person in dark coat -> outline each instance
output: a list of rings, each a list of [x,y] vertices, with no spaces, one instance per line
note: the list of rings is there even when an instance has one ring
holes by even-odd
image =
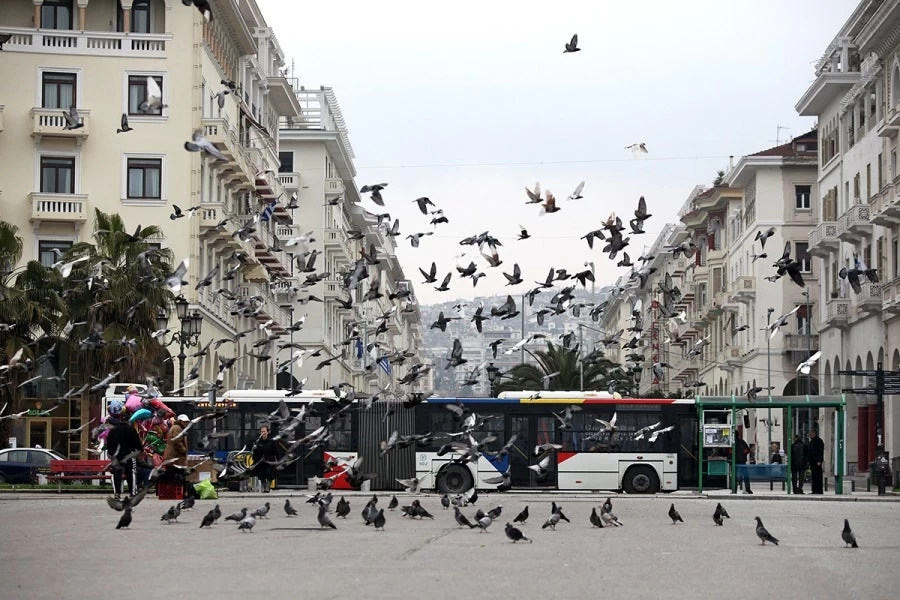
[[[805,445],[799,435],[795,435],[793,443],[791,447],[791,471],[793,494],[804,494],[803,490],[806,466],[806,450]]]
[[[106,441],[108,456],[121,459],[130,454],[141,451],[143,446],[137,431],[123,417],[124,406],[121,402],[115,401],[109,404],[109,415],[108,423],[113,426],[109,431]],[[122,463],[122,468],[112,471],[113,489],[115,498],[119,499],[123,491],[123,475],[127,478],[130,496],[137,492],[137,461],[133,458]]]
[[[735,455],[735,461],[736,465],[746,465],[750,451],[748,444],[744,441],[740,432],[736,430]],[[746,468],[736,468],[737,472],[737,486],[739,489],[743,485],[745,493],[749,494],[753,493],[751,489],[749,476]],[[734,490],[732,493],[736,493]]]
[[[260,435],[253,447],[253,460],[254,464],[253,471],[255,476],[261,481],[264,493],[270,492],[270,483],[274,476],[274,465],[272,464],[278,460],[279,448],[277,442],[270,435],[269,427],[264,425],[260,429]]]
[[[806,448],[806,456],[811,472],[811,480],[812,494],[823,494],[823,474],[824,452],[824,442],[819,438],[815,429],[810,430],[810,438]]]

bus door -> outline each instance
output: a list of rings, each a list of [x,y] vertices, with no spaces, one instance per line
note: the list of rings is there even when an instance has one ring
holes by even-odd
[[[508,418],[507,429],[510,437],[516,435],[516,441],[509,451],[511,483],[513,487],[530,487],[532,471],[528,469],[534,447],[532,441],[534,437],[530,429],[531,419],[530,415],[512,414]]]
[[[683,488],[696,486],[698,479],[698,460],[697,455],[699,451],[698,434],[698,419],[696,414],[679,416],[679,445],[677,449],[678,463],[678,487]]]
[[[535,455],[535,449],[544,444],[557,444],[561,443],[557,430],[557,419],[553,416],[541,416],[536,415],[532,416],[533,437],[534,443],[530,449],[530,465],[538,465],[542,457],[549,456],[549,464],[545,469],[538,472],[531,470],[533,487],[549,487],[556,488],[558,484],[557,477],[557,452],[553,450],[547,451],[541,450],[539,455]]]

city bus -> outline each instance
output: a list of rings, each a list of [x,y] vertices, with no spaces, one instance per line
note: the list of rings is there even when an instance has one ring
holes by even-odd
[[[505,457],[493,457],[482,454],[477,461],[461,462],[459,452],[448,451],[439,456],[439,448],[446,440],[436,440],[431,447],[416,451],[416,474],[421,487],[451,494],[463,493],[473,488],[486,491],[496,489],[505,483],[490,483],[506,472],[511,488],[543,488],[561,490],[611,490],[650,494],[662,491],[672,491],[696,481],[696,444],[697,418],[694,399],[636,399],[615,397],[605,392],[523,392],[502,392],[498,398],[430,398],[417,408],[417,431],[461,433],[463,417],[456,416],[460,406],[487,419],[484,429],[472,434],[477,442],[489,435],[498,438],[487,447],[495,452],[516,436]],[[658,423],[657,429],[673,428],[650,442],[647,435],[635,440],[637,431]],[[598,419],[609,422],[615,417],[615,431],[609,431]],[[549,458],[546,468],[539,468],[540,459]],[[458,436],[468,441],[468,435]]]

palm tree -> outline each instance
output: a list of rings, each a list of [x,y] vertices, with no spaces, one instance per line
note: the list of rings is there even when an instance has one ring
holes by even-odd
[[[548,342],[546,351],[540,350],[533,352],[526,350],[538,364],[523,363],[512,367],[503,377],[508,380],[495,386],[495,394],[504,391],[529,390],[606,390],[613,379],[608,376],[609,372],[618,365],[607,359],[602,358],[584,364],[583,381],[583,389],[581,385],[582,377],[578,354],[574,351]],[[545,388],[544,377],[554,373],[558,373],[549,379],[549,383]]]
[[[724,180],[726,176],[726,172],[723,170],[718,170],[716,177],[713,182],[713,186],[719,186],[724,184]]]
[[[65,257],[88,257],[73,268],[71,275],[65,280],[64,293],[68,308],[68,322],[72,325],[69,341],[70,354],[75,360],[69,367],[80,374],[85,384],[91,376],[100,377],[119,370],[118,381],[142,381],[147,375],[159,377],[166,354],[157,340],[150,335],[156,328],[158,314],[172,305],[173,295],[164,283],[171,272],[171,250],[153,247],[148,240],[159,235],[161,230],[157,226],[139,227],[132,233],[127,232],[121,216],[95,210],[94,243],[82,242],[74,245]]]
[[[18,234],[18,227],[0,220],[0,364],[6,364],[21,348],[24,360],[34,360],[37,347],[35,342],[43,337],[55,335],[60,318],[65,312],[65,307],[59,294],[61,280],[56,270],[45,267],[36,261],[30,261],[21,268],[14,268],[22,258],[23,240]],[[7,380],[0,393],[0,402],[10,402],[9,412],[22,410],[17,401],[22,396],[17,385],[26,371],[11,369],[3,375]],[[0,422],[4,427],[0,439],[6,440],[11,421]]]

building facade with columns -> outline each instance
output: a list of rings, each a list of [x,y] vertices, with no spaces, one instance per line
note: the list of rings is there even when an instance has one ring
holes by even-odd
[[[289,326],[289,316],[268,284],[276,274],[289,275],[290,259],[272,243],[278,226],[290,225],[293,216],[281,206],[247,238],[233,234],[283,193],[278,176],[278,119],[299,116],[299,106],[292,87],[282,75],[283,53],[254,0],[214,3],[215,19],[207,23],[196,9],[174,0],[5,0],[0,15],[0,32],[11,36],[3,47],[0,76],[9,83],[0,102],[0,162],[8,176],[0,179],[0,215],[18,228],[24,242],[23,260],[53,261],[53,249],[65,250],[74,243],[93,239],[95,209],[120,215],[129,231],[139,224],[160,226],[162,234],[154,243],[171,250],[176,260],[189,259],[188,284],[181,289],[191,313],[203,315],[199,345],[253,328],[239,343],[224,345],[201,362],[200,380],[215,381],[217,358],[244,354],[263,334],[257,324],[271,320],[270,331],[278,332]],[[275,375],[271,363],[243,360],[226,374],[224,387],[274,387]],[[198,128],[228,159],[214,162],[204,154],[186,152],[184,144]],[[163,108],[146,112],[139,108],[146,97],[149,77],[161,88]],[[254,317],[242,317],[220,290],[260,308]],[[77,107],[84,126],[66,130],[63,110]],[[236,251],[246,258],[234,280],[222,280]],[[192,217],[169,219],[175,204],[183,208],[200,207]],[[221,269],[210,286],[196,290],[194,284],[217,266]],[[178,368],[172,368],[163,389],[180,387]],[[132,131],[117,134],[122,114],[127,115]],[[234,82],[221,107],[216,95],[226,89],[223,80]],[[180,329],[173,310],[168,327]],[[167,348],[172,355],[180,353],[178,343]],[[84,403],[77,414],[88,414]]]
[[[863,388],[874,382],[868,377],[841,376],[840,371],[874,370],[881,363],[886,370],[900,371],[900,217],[900,172],[897,159],[900,127],[900,0],[863,0],[855,8],[815,65],[815,79],[796,104],[797,113],[819,118],[818,194],[815,198],[819,210],[816,226],[809,235],[810,252],[816,257],[816,267],[823,275],[819,301],[824,307],[819,325],[822,355],[819,365],[819,378],[825,390],[836,393],[843,388]],[[866,471],[880,444],[890,453],[895,474],[900,468],[900,410],[891,396],[881,407],[873,395],[847,394],[847,473]],[[861,291],[857,293],[839,275],[842,268],[876,269],[877,281],[861,277]],[[826,410],[822,420],[830,424],[834,417]]]

